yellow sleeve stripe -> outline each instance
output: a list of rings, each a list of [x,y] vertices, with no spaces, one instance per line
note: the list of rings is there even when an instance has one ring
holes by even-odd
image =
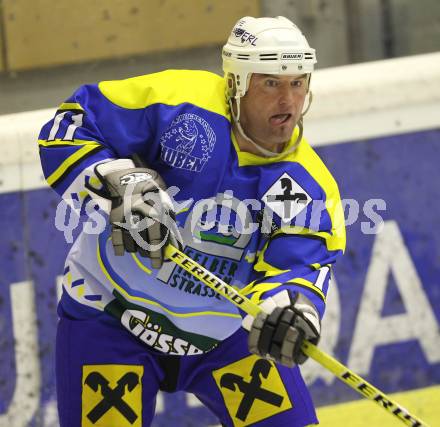
[[[253,287],[256,280],[254,280],[243,288],[239,290],[240,293],[244,295],[246,295],[250,293],[252,288]]]
[[[187,207],[180,210],[180,211],[175,214],[178,215],[185,212],[189,211],[190,209],[191,208]]]
[[[312,230],[308,228],[295,226],[291,226],[289,227],[281,227],[280,229],[273,233],[272,237],[283,234],[290,235],[297,235],[314,237],[319,238],[325,241],[327,249],[330,251],[343,250],[343,247],[341,247],[341,242],[331,234],[327,232],[320,232]],[[345,242],[344,245],[345,248]]]
[[[54,139],[56,140],[49,140],[51,141],[43,140],[38,140],[39,147],[40,146],[46,147],[57,146],[76,146],[91,145],[95,146],[100,145],[99,143],[95,141],[76,139],[74,141],[58,139]]]
[[[282,227],[273,233],[272,237],[285,234],[286,235],[295,235],[308,236],[322,239],[326,244],[327,249],[330,251],[342,249],[337,244],[330,233],[326,232],[318,232],[304,227],[292,226],[287,227]],[[265,253],[271,241],[272,240],[268,240],[261,251],[258,255],[258,260],[254,266],[254,270],[259,272],[264,271],[267,278],[275,275],[284,273],[290,271],[289,269],[285,270],[278,269],[265,261],[264,258]],[[317,263],[310,265],[316,269],[320,269],[320,264]]]
[[[305,279],[301,278],[294,278],[285,283],[289,283],[294,284],[311,289],[312,291],[320,296],[324,302],[326,301],[326,297],[322,291],[311,282]]]
[[[282,227],[273,233],[272,237],[282,234],[295,235],[308,235],[321,238],[321,239],[326,240],[330,238],[331,238],[331,234],[327,232],[319,232],[305,227],[293,226],[285,226],[287,227]]]
[[[277,283],[260,283],[253,286],[248,285],[248,286],[240,291],[241,294],[245,296],[250,294],[251,293],[258,292],[262,293],[268,291],[277,287],[281,285],[283,283],[279,282],[275,282]]]
[[[92,152],[103,147],[99,144],[92,144],[85,146],[77,151],[66,159],[46,180],[49,185],[53,186],[56,182],[62,178],[65,173],[77,163],[83,159],[86,156]]]
[[[257,262],[255,263],[254,268],[255,271],[262,272],[262,270],[265,274],[265,277],[270,277],[290,271],[289,269],[283,270],[279,269],[264,261],[264,256],[263,252],[262,252],[259,257]]]
[[[250,296],[251,301],[258,303],[261,299],[262,295],[266,292],[276,288],[284,284],[280,282],[275,283],[260,283],[254,286],[253,287],[253,283],[249,285],[242,289],[240,293],[245,296],[252,294],[251,298]],[[288,283],[294,285],[307,288],[311,290],[320,297],[326,303],[326,297],[322,291],[318,288],[311,282],[305,279],[301,278],[296,278],[284,283],[285,284]]]
[[[263,248],[257,255],[257,261],[254,265],[254,270],[259,272],[263,272],[265,273],[265,277],[270,277],[290,271],[289,269],[285,270],[278,269],[278,268],[268,263],[264,260],[264,256],[265,252],[267,249],[270,242],[270,240],[268,240],[265,244]]]
[[[255,293],[251,294],[250,300],[255,303],[258,304],[262,301],[262,297],[264,293],[271,290],[276,288],[282,284],[280,283],[273,283],[269,284],[260,284],[254,287]]]
[[[62,103],[58,108],[57,110],[59,111],[66,110],[80,110],[84,111],[83,107],[78,103]]]

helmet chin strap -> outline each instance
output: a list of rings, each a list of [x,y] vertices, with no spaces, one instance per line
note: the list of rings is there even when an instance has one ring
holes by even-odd
[[[237,114],[234,113],[232,102],[232,97],[229,98],[229,104],[232,116],[239,132],[242,137],[260,152],[263,156],[268,157],[275,157],[281,154],[284,156],[293,152],[298,146],[302,138],[303,134],[303,117],[308,111],[310,107],[312,100],[312,92],[310,92],[308,105],[305,111],[301,115],[297,125],[299,129],[299,132],[295,142],[287,151],[279,153],[268,150],[264,148],[255,142],[249,137],[245,133],[241,125],[240,118],[240,96],[233,97],[236,100]]]

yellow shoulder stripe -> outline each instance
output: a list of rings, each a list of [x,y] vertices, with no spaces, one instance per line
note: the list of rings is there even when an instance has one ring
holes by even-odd
[[[273,157],[267,158],[250,153],[241,151],[239,147],[233,132],[231,132],[231,138],[238,156],[239,166],[260,165],[273,163],[283,161],[295,162],[301,164],[323,190],[326,195],[326,210],[328,211],[332,224],[332,234],[328,233],[327,246],[333,250],[345,250],[346,238],[345,232],[344,217],[342,209],[338,187],[335,180],[322,161],[303,136],[297,149],[291,153],[285,154],[296,140],[300,129],[296,127],[290,140],[283,151],[278,155]]]
[[[221,115],[230,120],[228,106],[225,95],[225,83],[223,78],[215,74],[206,71],[186,70],[169,70],[161,72],[117,81],[101,81],[98,86],[102,94],[114,104],[127,109],[141,109],[157,103],[174,106],[184,103],[190,103],[207,110]]]
[[[327,241],[327,246],[333,250],[345,250],[346,241],[345,224],[344,214],[342,208],[338,187],[335,180],[320,158],[306,140],[303,140],[297,150],[294,160],[303,166],[323,190],[326,195],[326,209],[330,217],[332,225],[331,236]]]

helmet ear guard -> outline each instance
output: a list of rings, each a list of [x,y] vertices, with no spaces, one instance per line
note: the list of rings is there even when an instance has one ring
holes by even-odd
[[[243,97],[247,91],[249,87],[250,80],[252,75],[253,74],[249,73],[244,76],[242,74],[226,73],[226,90],[227,98],[230,99],[234,98],[237,99]]]
[[[303,111],[301,115],[301,119],[306,115],[309,110],[313,100],[313,92],[310,90],[308,90],[308,101],[307,106]]]
[[[232,73],[228,73],[228,74],[226,77],[226,90],[228,99],[233,98],[235,97],[236,93],[236,87],[235,78],[233,74]]]

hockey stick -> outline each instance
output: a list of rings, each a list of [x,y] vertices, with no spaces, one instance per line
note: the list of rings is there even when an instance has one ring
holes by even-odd
[[[331,356],[321,350],[310,342],[305,341],[302,346],[302,351],[336,376],[350,387],[365,397],[375,402],[406,425],[413,427],[428,427],[428,425],[409,413],[406,409],[375,387],[349,369]],[[181,251],[169,244],[164,251],[167,258],[173,261],[188,272],[193,276],[214,290],[245,312],[255,317],[262,310],[259,306],[244,296],[238,291],[196,262],[190,257]]]

